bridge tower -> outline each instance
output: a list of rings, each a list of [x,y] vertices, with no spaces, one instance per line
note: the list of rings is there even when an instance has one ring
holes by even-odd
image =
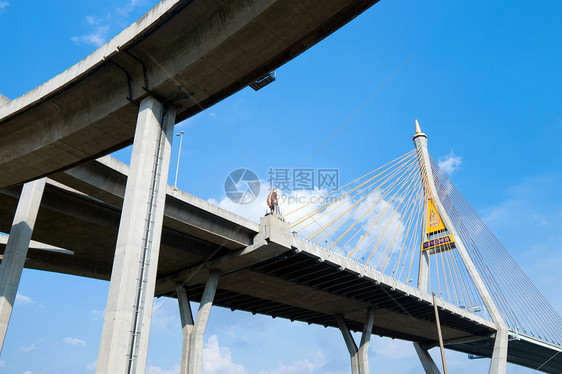
[[[432,231],[430,227],[429,213],[433,210],[437,212],[435,225],[437,231],[447,231],[454,242],[454,247],[458,252],[474,284],[496,327],[496,334],[492,358],[489,371],[490,374],[501,374],[506,372],[508,337],[508,329],[484,282],[461,239],[449,215],[445,209],[437,192],[429,155],[427,135],[422,132],[417,119],[414,124],[416,132],[413,139],[418,155],[418,162],[424,186],[425,212],[423,219],[423,243],[429,242]],[[422,250],[420,257],[420,262],[418,280],[418,288],[428,293],[429,261],[431,254],[431,250]]]

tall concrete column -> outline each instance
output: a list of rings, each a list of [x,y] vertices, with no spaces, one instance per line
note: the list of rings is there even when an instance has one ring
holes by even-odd
[[[22,272],[30,243],[33,230],[46,182],[46,177],[38,180],[24,184],[17,207],[2,261],[0,267],[0,353],[2,349],[16,296]]]
[[[204,333],[206,328],[220,276],[220,272],[216,271],[212,271],[206,284],[191,336],[190,343],[188,373],[191,374],[202,374],[202,361],[204,337]]]
[[[427,135],[422,132],[416,119],[416,133],[413,139],[418,152],[420,167],[426,178],[428,185],[424,187],[426,193],[429,193],[446,228],[455,240],[456,248],[476,288],[494,323],[497,331],[494,349],[494,354],[489,371],[490,374],[503,374],[506,370],[507,348],[507,328],[499,310],[496,305],[482,277],[478,271],[467,250],[452,221],[447,212],[444,208],[437,192],[432,173],[429,155],[427,145]],[[505,342],[502,340],[505,336]]]
[[[360,373],[365,374],[369,374],[370,371],[369,366],[368,353],[372,331],[374,319],[374,308],[369,308],[367,312],[366,319],[363,330],[360,345],[358,351],[358,362]]]
[[[96,373],[100,374],[113,373],[144,373],[145,369],[161,234],[168,173],[175,116],[175,107],[166,107],[153,97],[146,97],[140,104],[128,178],[125,193],[112,271]]]
[[[351,374],[360,374],[358,352],[358,348],[344,319],[342,315],[336,315],[336,318],[338,325],[343,337],[350,356],[351,362]]]
[[[178,285],[176,289],[182,326],[183,341],[182,348],[182,353],[180,373],[183,374],[187,374],[188,370],[190,347],[191,338],[194,326],[193,315],[184,285]]]
[[[413,344],[417,354],[421,362],[423,367],[426,374],[441,374],[437,366],[427,350],[422,347],[419,343],[415,342]]]

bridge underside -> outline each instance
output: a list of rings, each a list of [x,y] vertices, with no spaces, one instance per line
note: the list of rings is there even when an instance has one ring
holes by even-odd
[[[170,0],[160,3],[138,21],[85,59],[43,85],[0,107],[0,188],[16,185],[109,153],[132,143],[138,111],[138,103],[150,94],[177,109],[176,122],[181,121],[213,105],[294,58],[354,18],[377,1],[329,0],[319,1],[289,0],[254,0],[208,1]]]
[[[372,306],[376,309],[373,333],[383,336],[421,342],[430,345],[435,344],[437,340],[433,305],[386,285],[358,275],[349,269],[342,269],[328,262],[319,262],[317,258],[305,252],[296,253],[292,250],[222,277],[214,304],[234,310],[240,310],[330,327],[338,327],[335,314],[343,314],[350,329],[356,331],[362,331],[364,322],[366,306]],[[482,325],[446,310],[440,310],[440,316],[446,340],[483,339],[494,333],[489,326]],[[195,282],[187,291],[193,301],[199,301],[203,292],[204,284]],[[175,297],[175,291],[163,292],[162,286],[160,290],[163,296]]]
[[[221,267],[222,272],[214,304],[222,307],[337,328],[336,314],[343,315],[351,330],[362,331],[366,308],[376,308],[373,330],[378,335],[418,342],[427,347],[435,346],[438,340],[432,301],[416,289],[384,278],[369,269],[342,258],[335,261],[328,252],[308,245],[295,237],[288,249],[271,243],[254,249],[250,256],[241,252],[251,244],[259,230],[258,225],[169,186],[165,213],[156,296],[175,297],[176,283],[186,282],[190,300],[200,301],[211,264]],[[127,166],[105,157],[103,162],[95,161],[54,176],[57,180],[66,182],[67,188],[55,181],[48,182],[33,235],[37,241],[71,250],[73,254],[30,249],[25,267],[108,280],[112,266]],[[491,322],[473,317],[466,311],[441,303],[440,316],[445,342],[448,348],[481,356],[491,357],[494,328]],[[558,374],[562,365],[562,356],[548,361],[556,351],[523,339],[511,341],[508,361],[535,369],[547,361],[539,370]],[[18,187],[0,192],[0,230],[8,232],[19,195]]]
[[[546,346],[535,340],[523,336],[518,338],[510,338],[508,346],[508,362],[548,373],[558,374],[562,372],[562,352],[551,347]],[[447,344],[447,348],[473,355],[475,359],[485,357],[490,357],[493,349],[494,341],[492,338],[479,341],[451,344]]]

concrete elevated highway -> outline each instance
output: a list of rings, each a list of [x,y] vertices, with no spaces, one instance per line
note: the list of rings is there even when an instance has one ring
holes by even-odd
[[[259,225],[168,185],[155,295],[176,298],[178,284],[184,284],[189,300],[201,302],[205,286],[212,272],[217,270],[221,274],[213,304],[222,307],[338,328],[337,316],[342,316],[350,330],[362,331],[370,308],[375,311],[371,333],[416,342],[427,349],[438,344],[438,339],[432,300],[430,295],[369,268],[311,244],[291,234],[287,224],[274,215],[264,217]],[[65,252],[30,249],[25,267],[108,280],[110,278],[127,174],[128,166],[108,156],[53,175],[48,181],[34,231],[34,239],[71,251]],[[438,299],[443,336],[447,348],[484,357],[491,357],[495,328],[493,322]],[[508,361],[535,369],[552,356],[559,348],[512,332],[509,348]],[[19,187],[3,190],[0,196],[0,230],[8,231],[19,195]],[[551,360],[541,370],[557,374],[562,366],[562,357]]]
[[[150,95],[176,108],[175,123],[184,120],[243,88],[252,82],[297,56],[357,16],[378,0],[334,0],[318,1],[296,0],[209,1],[197,0],[164,0],[139,20],[83,60],[39,87],[0,107],[0,188],[20,184],[107,154],[132,143],[140,101]]]

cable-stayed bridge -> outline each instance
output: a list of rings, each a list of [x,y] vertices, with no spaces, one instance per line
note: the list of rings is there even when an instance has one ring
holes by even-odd
[[[413,284],[422,291],[436,294],[445,301],[493,322],[496,328],[495,344],[466,340],[455,345],[478,355],[492,356],[492,370],[495,363],[494,356],[499,356],[503,345],[509,361],[538,369],[542,369],[558,356],[562,340],[562,319],[538,290],[456,188],[427,151],[427,136],[421,132],[416,120],[415,149],[338,189],[318,198],[317,202],[306,204],[288,212],[286,216],[292,221],[291,229],[303,236],[305,240],[356,261],[407,285]],[[552,354],[541,357],[542,363],[529,364],[541,355],[530,348],[508,354],[509,341],[519,341],[523,337],[559,347]],[[555,367],[554,372],[562,370]]]
[[[507,361],[549,373],[562,373],[561,320],[428,154],[426,137],[418,127],[413,151],[323,197],[321,203],[286,208],[283,215],[269,214],[256,224],[166,184],[174,124],[254,82],[314,44],[375,2],[333,1],[313,3],[284,1],[220,2],[166,1],[78,65],[20,98],[0,106],[0,186],[8,187],[0,192],[0,231],[9,232],[0,268],[0,331],[4,339],[23,266],[111,281],[97,368],[98,373],[144,373],[154,295],[178,298],[184,336],[181,372],[200,373],[204,331],[212,305],[339,328],[349,350],[353,373],[369,373],[367,350],[372,333],[412,341],[426,372],[440,372],[426,350],[440,344],[454,350],[492,358],[490,373],[503,373]],[[133,152],[130,167],[107,157],[84,163],[132,142]],[[201,302],[195,319],[189,306],[189,300]],[[361,342],[354,342],[349,330],[363,331]]]
[[[154,295],[204,301],[208,282],[214,275],[219,280],[211,304],[224,307],[350,330],[361,331],[372,321],[368,332],[413,341],[421,356],[427,360],[425,352],[439,342],[432,293],[436,294],[444,347],[478,356],[491,357],[494,353],[497,327],[459,252],[459,242],[470,243],[466,248],[506,327],[505,360],[545,372],[559,373],[562,363],[560,340],[560,318],[473,211],[432,159],[430,165],[437,194],[429,204],[429,181],[424,169],[422,148],[416,149],[318,199],[319,203],[286,208],[285,217],[269,214],[257,225],[168,185],[164,214],[160,254]],[[34,232],[36,240],[58,246],[59,250],[36,246],[29,249],[26,267],[110,280],[119,219],[129,167],[108,157],[57,174],[47,180]],[[20,192],[17,187],[2,192],[1,230],[8,231]],[[438,201],[443,201],[442,205],[460,234],[451,235],[450,228],[426,235]],[[423,244],[432,240],[435,244],[422,252]],[[454,242],[440,242],[452,235]],[[355,343],[348,339],[352,351]]]

